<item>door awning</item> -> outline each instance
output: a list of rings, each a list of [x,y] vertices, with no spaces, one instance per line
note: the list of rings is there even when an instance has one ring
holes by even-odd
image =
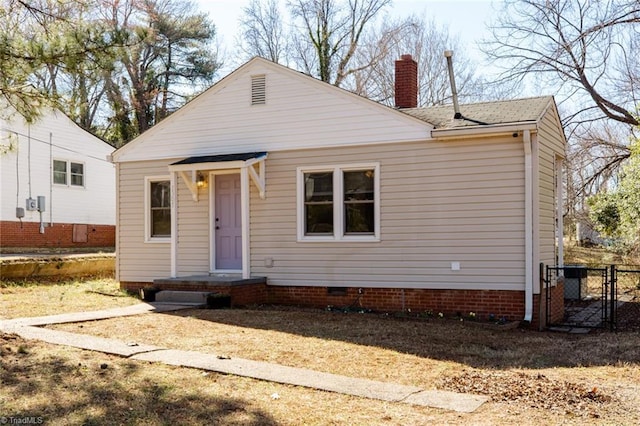
[[[242,169],[247,168],[249,175],[259,191],[261,199],[265,199],[265,169],[264,162],[267,157],[267,152],[253,152],[251,153],[243,153],[188,157],[180,161],[173,163],[168,166],[170,172],[174,172],[180,175],[192,194],[194,201],[198,201],[198,172],[205,170]],[[187,174],[191,171],[191,177]],[[256,171],[256,164],[258,168]]]
[[[190,171],[195,169],[200,170],[205,170],[228,169],[245,167],[249,161],[253,163],[267,158],[267,152],[254,152],[252,153],[244,153],[228,154],[204,156],[193,156],[171,164],[168,169],[171,171]]]

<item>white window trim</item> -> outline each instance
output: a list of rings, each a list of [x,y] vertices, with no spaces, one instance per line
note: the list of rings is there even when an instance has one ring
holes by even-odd
[[[337,165],[298,167],[297,172],[297,242],[380,242],[380,162],[375,163],[354,163]],[[344,235],[344,221],[343,182],[342,173],[346,171],[358,171],[361,170],[374,170],[374,235]],[[305,235],[305,212],[304,199],[305,195],[304,174],[313,172],[333,172],[333,207],[334,229],[333,235]]]
[[[152,182],[165,181],[169,181],[171,185],[170,189],[172,194],[173,194],[175,190],[171,176],[167,175],[161,176],[146,176],[144,180],[144,221],[145,225],[144,240],[145,243],[171,243],[171,236],[165,237],[155,237],[151,236],[151,231],[150,227],[151,225],[150,202],[150,185]]]
[[[51,173],[52,173],[51,180],[52,184],[57,187],[62,187],[83,189],[86,188],[86,163],[82,161],[78,161],[58,158],[53,158],[51,168],[52,166]],[[83,185],[76,185],[71,183],[71,163],[81,164],[83,168]],[[66,184],[56,183],[54,178],[55,174],[55,170],[53,166],[53,162],[65,162],[65,170]]]
[[[77,161],[69,160],[67,163],[68,179],[68,183],[70,187],[83,188],[87,187],[86,186],[86,163],[81,161]],[[72,163],[78,164],[82,165],[82,180],[83,184],[81,185],[76,185],[72,184],[71,162]]]

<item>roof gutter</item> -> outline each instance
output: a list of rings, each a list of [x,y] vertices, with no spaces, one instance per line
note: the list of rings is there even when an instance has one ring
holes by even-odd
[[[524,321],[531,322],[533,311],[533,215],[533,185],[532,148],[531,131],[526,128],[523,132],[524,158],[525,162],[525,310]]]
[[[442,140],[447,139],[455,139],[472,138],[480,136],[486,137],[489,136],[495,136],[513,133],[523,131],[529,131],[533,132],[537,131],[537,123],[528,121],[515,123],[473,126],[453,128],[435,129],[431,129],[431,137],[434,139],[438,139]]]

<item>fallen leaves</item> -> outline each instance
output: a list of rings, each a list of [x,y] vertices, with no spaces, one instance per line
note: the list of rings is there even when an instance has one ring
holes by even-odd
[[[579,384],[561,380],[553,380],[542,374],[530,374],[514,371],[487,371],[465,370],[460,374],[453,376],[448,376],[441,379],[438,388],[457,392],[481,394],[490,396],[493,401],[508,403],[523,403],[532,408],[555,410],[574,415],[584,415],[592,417],[599,417],[597,410],[603,406],[612,402],[613,398],[597,387],[589,387]]]

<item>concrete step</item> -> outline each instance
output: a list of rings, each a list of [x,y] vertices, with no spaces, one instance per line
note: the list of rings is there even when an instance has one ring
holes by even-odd
[[[163,290],[156,293],[155,296],[155,302],[160,303],[190,304],[206,306],[207,304],[207,297],[213,293],[207,292],[187,291]]]

